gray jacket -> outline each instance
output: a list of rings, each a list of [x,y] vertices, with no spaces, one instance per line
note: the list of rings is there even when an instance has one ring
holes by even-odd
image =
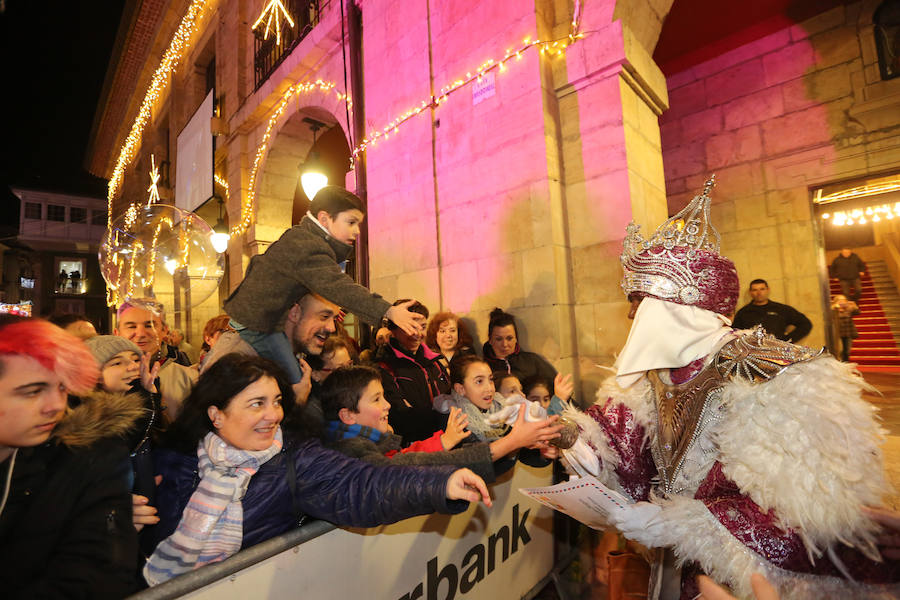
[[[346,309],[371,325],[376,326],[390,307],[389,303],[379,295],[356,283],[342,271],[338,263],[348,259],[354,247],[331,237],[307,216],[299,224],[288,230],[262,254],[251,259],[243,280],[224,303],[225,310],[235,321],[252,330],[267,333],[275,332],[283,324],[286,313],[295,302],[307,293],[313,292]]]

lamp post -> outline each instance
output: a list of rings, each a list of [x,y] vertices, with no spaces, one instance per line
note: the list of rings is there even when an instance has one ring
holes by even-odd
[[[310,153],[309,159],[300,165],[301,174],[300,179],[301,185],[307,197],[310,201],[314,198],[317,192],[328,184],[328,178],[324,171],[317,151],[313,150]],[[315,147],[317,131],[327,126],[322,122],[306,117],[302,120],[309,125],[313,133],[313,143],[312,148]]]

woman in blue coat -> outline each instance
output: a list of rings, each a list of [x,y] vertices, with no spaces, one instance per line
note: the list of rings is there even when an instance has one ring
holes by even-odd
[[[470,470],[450,467],[377,467],[329,450],[289,417],[281,427],[285,415],[290,416],[295,404],[291,386],[275,364],[265,359],[232,354],[225,356],[203,373],[177,419],[164,436],[156,453],[157,471],[163,478],[156,494],[160,520],[156,528],[159,541],[143,572],[150,586],[209,563],[220,561],[242,549],[292,529],[306,515],[347,526],[368,527],[395,522],[410,517],[434,512],[455,513],[465,510],[469,501],[490,501],[484,482]]]

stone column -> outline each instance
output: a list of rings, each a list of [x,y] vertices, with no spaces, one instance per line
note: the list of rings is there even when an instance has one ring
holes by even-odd
[[[620,287],[621,273],[619,257],[626,224],[633,220],[650,232],[667,217],[666,199],[658,120],[668,103],[665,79],[647,50],[622,20],[604,23],[603,11],[586,11],[583,29],[592,33],[568,49],[565,74],[556,73],[560,120],[566,215],[574,296],[574,331],[585,400],[592,398],[597,386],[610,372],[599,369],[597,365],[610,366],[626,338],[631,323],[625,319],[628,305]]]

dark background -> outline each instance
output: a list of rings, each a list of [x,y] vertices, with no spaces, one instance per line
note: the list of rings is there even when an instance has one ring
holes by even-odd
[[[18,222],[18,200],[8,188],[12,185],[106,197],[106,180],[89,175],[83,166],[94,116],[123,8],[125,3],[105,0],[70,1],[0,0],[0,76],[3,104],[0,126],[0,239],[16,234]]]

